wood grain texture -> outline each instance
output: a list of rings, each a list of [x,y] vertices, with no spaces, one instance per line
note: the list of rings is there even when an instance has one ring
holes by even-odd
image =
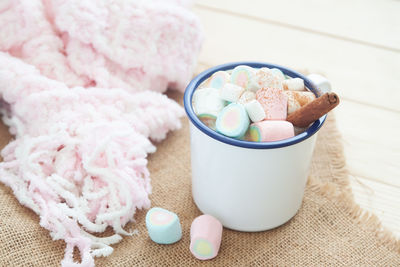
[[[400,237],[400,215],[399,211],[400,207],[400,190],[399,188],[366,179],[351,177],[350,181],[353,190],[353,194],[356,202],[360,204],[361,207],[372,212],[378,216],[383,224],[390,230],[396,234],[399,239]]]
[[[397,18],[400,13],[400,2],[396,1],[384,0],[380,1],[376,0],[339,0],[335,1],[327,0],[306,0],[302,1],[280,0],[281,1],[267,0],[237,1],[227,0],[202,0],[197,2],[197,6],[232,14],[239,16],[250,17],[256,20],[265,21],[271,24],[313,33],[317,35],[333,38],[345,40],[355,43],[381,48],[398,52],[400,51],[400,35],[395,33],[400,32],[400,20]]]
[[[344,142],[344,146],[348,167],[351,174],[357,177],[362,177],[366,179],[377,181],[400,188],[400,143],[399,139],[400,133],[400,113],[389,111],[349,101],[343,100],[335,111],[338,127],[343,136]]]

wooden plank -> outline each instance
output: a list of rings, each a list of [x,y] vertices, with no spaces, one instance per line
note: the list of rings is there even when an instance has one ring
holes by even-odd
[[[228,0],[220,0],[218,1],[208,0],[197,1],[196,6],[204,8],[237,14],[242,16],[251,17],[274,24],[299,30],[311,32],[333,38],[337,38],[382,48],[395,51],[400,51],[400,21],[398,17],[400,13],[400,4],[398,1],[352,0],[326,1],[314,0],[297,1],[285,0],[278,1],[270,0],[254,0],[250,1]]]
[[[362,208],[373,213],[379,217],[383,225],[393,232],[396,236],[400,238],[400,188],[386,185],[381,183],[365,179],[358,177],[350,180],[355,200]]]
[[[349,101],[343,100],[335,111],[338,127],[343,136],[345,153],[348,166],[350,173],[357,177],[362,177],[381,182],[390,185],[396,186],[400,188],[400,126],[400,113],[389,111]]]
[[[272,62],[298,69],[306,69],[311,72],[323,71],[330,79],[337,93],[345,98],[396,111],[400,111],[400,90],[396,90],[400,82],[400,77],[397,72],[400,68],[400,53],[380,49],[347,42],[313,34],[299,31],[231,15],[195,7],[194,9],[200,18],[205,29],[206,39],[200,57],[200,62],[213,65],[231,61],[248,60],[255,60]]]

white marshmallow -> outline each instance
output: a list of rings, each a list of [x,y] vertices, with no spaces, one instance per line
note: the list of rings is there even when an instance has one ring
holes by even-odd
[[[283,81],[283,86],[284,90],[300,91],[304,91],[305,89],[304,84],[304,80],[300,78],[291,78],[293,79],[288,79]]]
[[[307,76],[321,91],[321,94],[329,92],[331,92],[331,85],[329,81],[324,76],[317,74],[311,74]]]
[[[274,75],[274,71],[265,67],[259,69],[256,73],[256,78],[261,89],[262,88],[271,88],[282,89],[282,79],[275,73]]]
[[[225,101],[219,97],[219,89],[213,88],[203,88],[199,89],[196,89],[193,96],[193,107],[194,111],[197,115],[204,114],[210,114],[216,116],[218,115],[221,110],[225,107]]]
[[[261,88],[258,82],[258,77],[254,75],[255,76],[252,76],[248,84],[247,90],[248,89],[250,91],[255,93],[257,90],[261,89]]]
[[[283,73],[280,69],[274,68],[272,70],[271,68],[271,73],[282,81],[285,80],[285,77]]]
[[[256,94],[254,92],[247,90],[243,92],[238,101],[238,103],[244,105],[249,102],[255,99],[256,99]]]
[[[261,104],[256,100],[253,100],[245,104],[245,107],[249,117],[253,122],[257,122],[261,121],[266,118],[266,115],[264,110]]]
[[[220,98],[227,101],[232,102],[237,102],[244,90],[243,88],[237,85],[231,83],[227,83],[221,88],[220,93]]]

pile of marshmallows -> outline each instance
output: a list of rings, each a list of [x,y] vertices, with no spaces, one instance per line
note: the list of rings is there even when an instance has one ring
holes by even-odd
[[[221,71],[216,72],[197,89],[193,96],[193,109],[200,120],[212,129],[228,137],[250,141],[260,142],[275,141],[293,137],[295,133],[293,124],[286,120],[287,116],[314,100],[316,96],[305,88],[303,79],[286,77],[280,70],[275,68],[271,69],[265,67],[256,69],[243,65],[234,68],[231,72]]]
[[[196,218],[195,218],[191,225],[190,234],[191,239],[190,248],[191,253],[197,258],[201,260],[206,260],[211,259],[217,256],[221,243],[223,226],[217,219],[210,215],[202,215]],[[157,207],[154,207],[147,212],[146,217],[146,225],[150,238],[155,242],[159,244],[170,244],[175,243],[181,239],[182,235],[182,231],[180,222],[178,216],[174,213],[165,209]]]

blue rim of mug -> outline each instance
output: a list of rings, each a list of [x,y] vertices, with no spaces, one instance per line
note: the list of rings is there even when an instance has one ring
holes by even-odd
[[[195,114],[192,105],[192,99],[194,92],[199,85],[217,71],[221,71],[230,70],[240,65],[246,65],[255,68],[261,68],[263,67],[280,69],[284,74],[294,78],[298,77],[304,80],[305,86],[309,89],[317,96],[317,89],[315,84],[305,76],[295,71],[279,65],[261,62],[247,61],[242,62],[233,62],[220,65],[207,69],[195,77],[187,86],[184,95],[184,108],[191,122],[201,131],[210,137],[218,141],[231,145],[245,148],[256,149],[271,149],[284,147],[293,145],[309,138],[319,130],[325,122],[327,115],[323,116],[314,122],[306,131],[288,139],[270,142],[254,142],[236,139],[225,136],[207,127]]]

